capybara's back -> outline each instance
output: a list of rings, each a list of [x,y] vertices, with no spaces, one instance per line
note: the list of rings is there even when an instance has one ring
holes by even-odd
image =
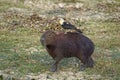
[[[86,57],[90,57],[94,51],[94,45],[92,41],[87,37],[82,34],[78,33],[74,33],[76,32],[72,33],[74,32],[69,32],[65,35],[67,35],[69,41],[73,41],[76,46],[77,50],[78,48],[78,53],[80,53],[81,55],[81,53],[85,55]]]

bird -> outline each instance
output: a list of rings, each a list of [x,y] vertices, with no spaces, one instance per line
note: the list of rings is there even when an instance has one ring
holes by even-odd
[[[81,33],[83,32],[79,29],[78,29],[72,24],[68,22],[66,22],[64,18],[60,18],[59,21],[59,22],[62,27],[62,28],[67,29],[72,29],[80,33]]]

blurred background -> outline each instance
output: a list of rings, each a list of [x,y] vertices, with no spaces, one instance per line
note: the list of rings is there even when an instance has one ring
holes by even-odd
[[[17,79],[24,80],[59,80],[119,80],[120,78],[120,0],[0,0],[0,80],[19,80]],[[41,45],[39,40],[42,33],[47,30],[53,30],[57,32],[61,31],[65,31],[60,27],[57,19],[61,17],[64,18],[68,21],[73,24],[79,29],[83,30],[83,34],[90,38],[95,44],[95,50],[93,55],[92,56],[95,61],[95,65],[94,68],[90,69],[86,69],[86,70],[82,72],[78,71],[79,67],[79,66],[78,62],[76,58],[71,58],[62,60],[59,66],[60,67],[58,72],[54,73],[49,72],[49,68],[51,63],[53,60],[52,59],[48,54],[42,45]]]

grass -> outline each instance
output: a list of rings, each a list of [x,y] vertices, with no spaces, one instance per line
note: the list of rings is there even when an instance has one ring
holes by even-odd
[[[28,30],[24,28],[19,28],[21,29],[18,29],[14,32],[9,31],[7,30],[1,31],[0,36],[0,70],[6,70],[5,72],[9,74],[10,74],[9,71],[12,71],[19,76],[19,77],[24,75],[28,73],[37,73],[39,71],[41,72],[46,70],[48,64],[45,63],[50,63],[46,61],[49,61],[49,57],[48,56],[44,50],[40,45],[39,38],[40,34],[39,36],[38,33],[33,30],[28,31]],[[46,59],[47,56],[48,58],[48,60],[44,60]],[[21,33],[22,31],[22,35]]]
[[[23,0],[18,1],[18,3],[13,2],[15,1],[5,0],[0,0],[0,12],[4,11],[9,8],[12,7],[25,8],[24,3],[23,5]]]
[[[95,60],[96,65],[95,65],[94,69],[88,69],[87,72],[91,74],[91,73],[95,73],[100,74],[104,76],[104,78],[106,78],[114,80],[118,80],[120,79],[119,74],[120,76],[120,71],[118,69],[120,68],[119,64],[120,56],[120,47],[119,49],[120,43],[119,44],[120,36],[119,38],[120,30],[119,32],[120,28],[118,24],[119,23],[113,22],[98,22],[96,27],[92,22],[92,24],[90,23],[87,24],[91,25],[90,24],[92,25],[88,27],[91,27],[91,29],[90,29],[92,34],[91,36],[88,32],[87,35],[89,35],[91,37],[94,42],[96,46],[96,47],[93,57]]]

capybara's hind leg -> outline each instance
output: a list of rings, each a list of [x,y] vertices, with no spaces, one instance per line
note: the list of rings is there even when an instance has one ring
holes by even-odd
[[[50,69],[51,72],[53,72],[57,71],[57,65],[62,58],[58,57],[56,58],[55,59],[55,60],[52,65]]]
[[[88,67],[92,68],[94,66],[94,62],[92,58],[90,57],[86,65]]]
[[[83,55],[78,55],[77,57],[81,60],[82,64],[80,66],[80,71],[81,71],[85,70],[87,66],[86,66],[88,59]]]
[[[89,59],[83,58],[85,59],[81,59],[82,64],[83,63],[80,67],[80,71],[82,71],[89,67],[90,68],[92,68],[94,66],[94,62],[92,58],[90,57]]]

